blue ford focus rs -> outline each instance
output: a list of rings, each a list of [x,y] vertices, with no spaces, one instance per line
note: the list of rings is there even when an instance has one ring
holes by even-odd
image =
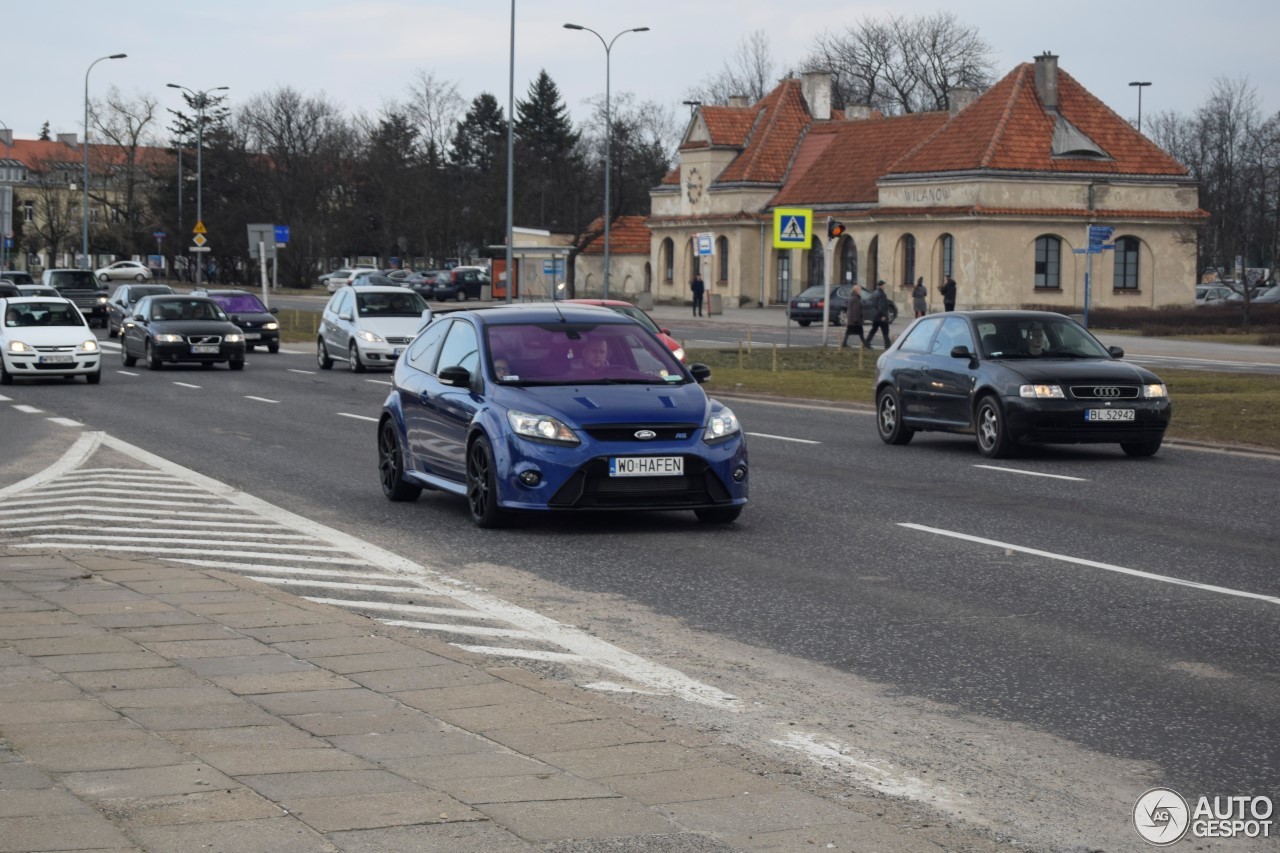
[[[480,527],[500,527],[521,511],[690,510],[705,523],[732,523],[748,500],[748,455],[744,435],[734,413],[699,387],[711,374],[706,365],[683,365],[652,332],[633,319],[601,307],[547,303],[455,312],[440,316],[419,334],[395,367],[392,390],[384,404],[377,432],[380,483],[390,501],[414,501],[425,487],[464,496],[473,521]]]

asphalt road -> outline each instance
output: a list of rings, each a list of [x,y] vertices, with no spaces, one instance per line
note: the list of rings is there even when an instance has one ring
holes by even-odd
[[[122,369],[112,348],[102,384],[22,383],[0,390],[0,487],[53,459],[68,430],[46,420],[56,415],[107,433],[286,509],[557,615],[740,694],[784,705],[811,724],[837,730],[927,704],[933,717],[996,727],[995,739],[1053,742],[1193,795],[1272,795],[1280,790],[1280,583],[1274,508],[1279,459],[1168,447],[1152,460],[1129,460],[1114,446],[1036,449],[1013,460],[988,464],[967,437],[918,435],[909,447],[886,447],[862,410],[729,400],[750,434],[753,500],[738,524],[726,529],[705,528],[688,513],[554,518],[503,532],[473,530],[459,499],[428,492],[414,504],[390,504],[378,492],[373,424],[390,376],[318,370],[310,346],[288,345],[278,356],[256,351],[244,372],[186,367]],[[964,747],[951,740],[884,747],[909,766],[915,750],[927,750],[936,763]],[[1064,797],[1080,797],[1094,767],[1055,766]],[[887,710],[877,715],[851,693],[853,683],[874,685]],[[969,783],[997,798],[999,779]]]

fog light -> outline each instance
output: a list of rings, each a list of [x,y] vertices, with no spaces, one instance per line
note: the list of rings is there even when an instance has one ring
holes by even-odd
[[[539,472],[532,470],[522,472],[519,476],[519,479],[524,485],[532,487],[538,485],[541,480],[541,476]]]
[[[743,466],[738,466],[733,472],[732,477],[735,482],[742,482],[745,478],[747,474],[747,469]]]

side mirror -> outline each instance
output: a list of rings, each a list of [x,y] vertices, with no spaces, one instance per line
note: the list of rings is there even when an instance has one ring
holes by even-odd
[[[344,312],[338,315],[340,320],[350,322],[353,318],[351,312]]]
[[[278,313],[279,309],[278,307],[270,306],[267,309],[268,313],[273,314],[273,315]]]
[[[433,318],[433,311],[428,307],[421,312],[421,324],[424,328]]]
[[[229,319],[233,323],[239,325],[241,321],[239,314],[232,314]]]
[[[141,314],[135,314],[131,319],[137,322],[145,322],[145,317]]]
[[[711,377],[711,369],[708,365],[701,363],[694,363],[687,366],[695,381],[699,384],[707,382]]]
[[[1114,358],[1119,359],[1123,358],[1124,354],[1124,350],[1118,346],[1109,346],[1108,351]]]
[[[463,367],[459,366],[451,366],[442,369],[438,375],[439,380],[444,384],[457,387],[466,387],[470,385],[471,376],[470,371]]]
[[[957,359],[967,359],[971,368],[976,367],[978,363],[977,354],[969,350],[967,346],[961,345],[957,345],[952,348],[950,352],[951,357]]]

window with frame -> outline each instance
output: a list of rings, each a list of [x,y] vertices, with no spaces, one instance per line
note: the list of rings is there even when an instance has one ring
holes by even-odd
[[[416,337],[406,354],[410,365],[416,369],[429,374],[434,372],[435,358],[437,352],[446,332],[453,321],[449,320],[444,320],[428,325],[424,331]]]
[[[35,208],[34,201],[23,201],[23,208],[24,222],[29,223],[35,221]]]
[[[727,283],[729,278],[729,244],[726,237],[722,236],[717,238],[716,245],[718,276],[718,282]]]
[[[840,262],[841,266],[840,281],[845,284],[858,284],[858,263],[856,245],[852,237],[846,235],[841,245],[841,251]]]
[[[916,277],[915,271],[916,263],[916,241],[913,235],[907,234],[902,237],[903,243],[903,278],[902,283],[907,286],[913,285]]]
[[[475,329],[467,322],[457,320],[451,326],[441,347],[438,365],[439,370],[453,366],[465,368],[475,376],[479,363],[478,352],[478,340]]]
[[[1113,287],[1118,290],[1137,290],[1139,286],[1139,240],[1134,237],[1128,236],[1119,238],[1114,241],[1114,262]]]
[[[1036,289],[1055,290],[1061,289],[1060,269],[1061,265],[1061,240],[1055,236],[1045,235],[1036,239],[1035,248],[1034,285]]]
[[[663,279],[665,284],[671,284],[674,279],[674,245],[672,239],[668,238],[662,242],[660,255],[663,269]]]
[[[944,278],[952,276],[954,272],[954,250],[955,244],[954,237],[949,234],[944,234],[941,238],[941,248],[942,274]]]
[[[925,353],[929,352],[931,342],[936,331],[942,322],[942,317],[937,316],[923,318],[911,328],[907,337],[899,347],[900,351],[909,352]]]

